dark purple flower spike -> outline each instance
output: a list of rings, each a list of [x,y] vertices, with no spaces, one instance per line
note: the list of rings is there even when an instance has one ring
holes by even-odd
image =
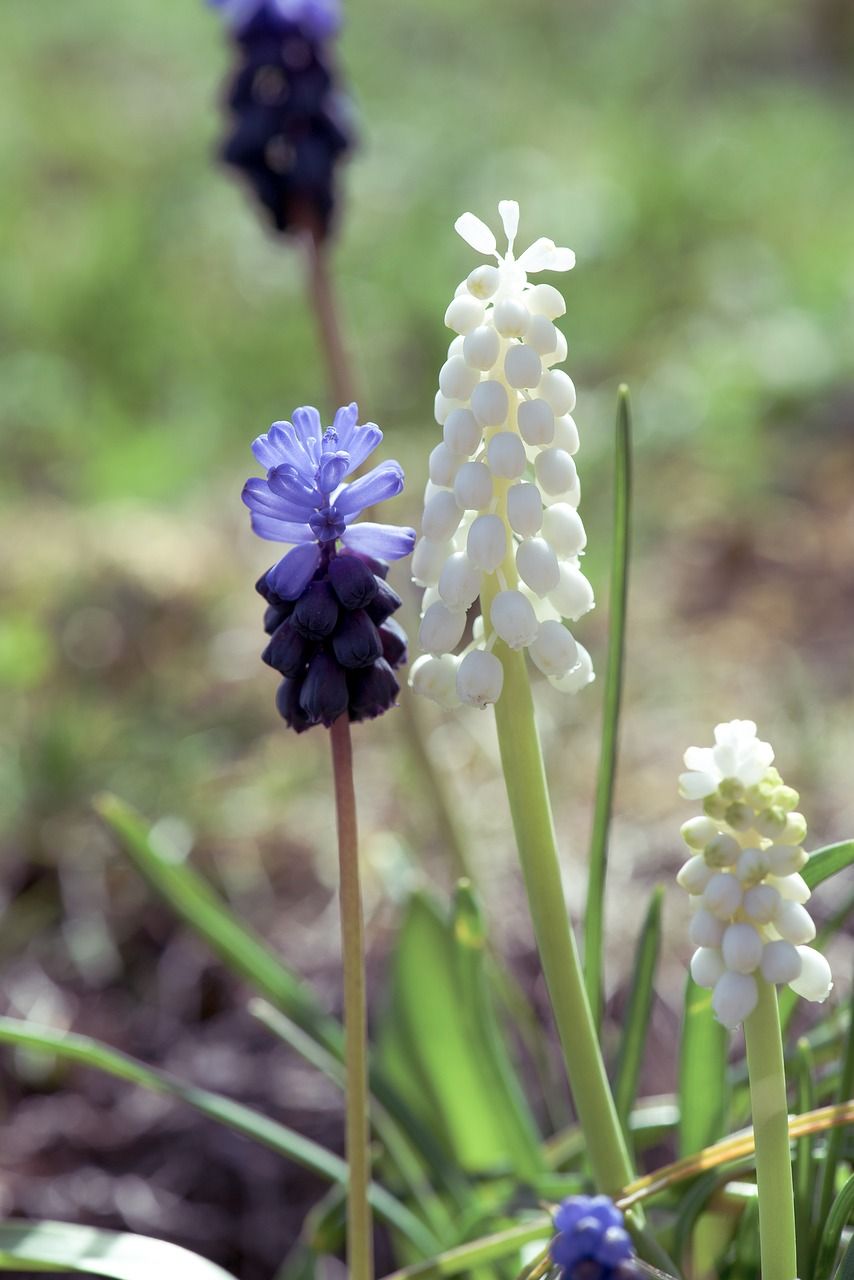
[[[640,1273],[631,1240],[623,1225],[623,1215],[606,1195],[592,1197],[580,1195],[565,1199],[554,1214],[554,1223],[557,1233],[550,1246],[550,1258],[560,1270],[561,1280],[640,1280]]]

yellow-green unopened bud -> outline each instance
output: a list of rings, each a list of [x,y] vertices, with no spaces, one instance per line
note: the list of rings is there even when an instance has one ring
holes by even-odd
[[[745,788],[742,783],[736,778],[724,778],[720,783],[718,789],[719,794],[726,800],[731,802],[739,800],[743,797]]]
[[[719,820],[723,820],[728,806],[728,801],[723,798],[718,792],[706,797],[703,801],[703,807],[704,811],[708,816]]]
[[[795,809],[799,802],[800,798],[798,791],[793,788],[786,786],[781,786],[776,791],[773,802],[775,806],[787,813]]]
[[[755,816],[754,810],[744,802],[739,801],[730,805],[725,814],[725,821],[733,829],[739,831],[747,831],[753,827]]]
[[[703,852],[704,859],[709,867],[724,868],[729,867],[735,864],[739,857],[741,849],[737,841],[731,836],[725,833],[718,833],[706,846]]]
[[[777,840],[781,843],[793,845],[801,845],[807,833],[807,824],[804,815],[799,812],[792,812],[787,815],[782,833],[777,836]]]
[[[780,808],[770,807],[761,811],[757,816],[755,822],[755,829],[765,836],[772,839],[779,839],[787,824],[786,814]],[[800,838],[792,842],[800,844]]]
[[[681,828],[681,835],[683,840],[688,847],[698,852],[702,852],[711,839],[718,833],[715,823],[709,817],[695,817],[685,822]]]

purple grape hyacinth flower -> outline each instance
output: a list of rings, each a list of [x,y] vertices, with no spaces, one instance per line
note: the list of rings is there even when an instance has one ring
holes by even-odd
[[[561,1270],[561,1280],[639,1280],[640,1274],[631,1240],[623,1225],[623,1215],[606,1195],[591,1197],[580,1195],[568,1198],[561,1203],[553,1217],[557,1233],[550,1246],[551,1259]]]
[[[339,0],[208,0],[210,6],[220,11],[228,24],[237,33],[243,33],[253,24],[284,29],[298,27],[310,38],[318,41],[334,37],[340,28],[342,15]]]
[[[264,539],[294,544],[256,585],[268,603],[264,627],[271,638],[262,658],[285,678],[277,696],[278,711],[298,733],[319,723],[329,726],[346,711],[352,721],[375,717],[393,705],[399,687],[393,671],[407,661],[406,635],[391,617],[402,601],[385,581],[389,561],[411,554],[415,539],[415,530],[373,522],[354,523],[363,510],[400,493],[405,482],[400,464],[388,460],[349,484],[345,479],[366,460],[383,438],[375,423],[359,424],[356,404],[338,409],[332,426],[324,430],[318,411],[308,406],[295,410],[291,422],[277,422],[253,443],[253,452],[268,474],[247,480],[241,497],[251,512],[252,530]]]

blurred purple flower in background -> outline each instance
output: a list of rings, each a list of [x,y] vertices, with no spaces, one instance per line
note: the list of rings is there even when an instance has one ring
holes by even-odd
[[[561,1203],[553,1217],[557,1233],[549,1249],[552,1262],[561,1269],[561,1280],[641,1280],[631,1240],[623,1225],[623,1215],[606,1195],[592,1197],[581,1195],[568,1198]]]

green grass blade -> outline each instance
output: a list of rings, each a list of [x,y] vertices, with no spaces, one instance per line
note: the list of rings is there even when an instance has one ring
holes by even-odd
[[[843,1230],[854,1219],[854,1174],[844,1185],[832,1205],[823,1228],[817,1252],[813,1280],[830,1280],[834,1263],[840,1248]]]
[[[679,1066],[679,1086],[680,1110],[678,1150],[681,1157],[701,1150],[723,1136],[728,1096],[727,1073],[728,1034],[713,1016],[711,1005],[712,992],[697,986],[689,976],[686,986]]]
[[[854,1280],[854,1237],[852,1237],[843,1256],[839,1269],[836,1274],[834,1280]]]
[[[799,1276],[806,1277],[810,1275],[811,1261],[812,1208],[815,1188],[815,1167],[813,1163],[813,1140],[810,1134],[798,1140],[795,1145],[794,1182],[798,1268]],[[803,1114],[812,1110],[816,1104],[813,1077],[813,1059],[809,1044],[804,1037],[797,1044],[794,1065],[795,1088],[798,1114]]]
[[[831,1130],[827,1137],[825,1160],[820,1170],[816,1217],[817,1231],[821,1231],[823,1222],[829,1221],[831,1205],[836,1183],[836,1172],[842,1150],[845,1133],[840,1126]],[[854,986],[849,996],[849,1022],[848,1031],[835,1099],[837,1103],[845,1101],[854,1096]]]
[[[824,847],[810,854],[809,859],[801,874],[810,888],[814,889],[827,878],[854,864],[854,841],[846,841]]]
[[[42,1051],[101,1071],[156,1093],[173,1097],[215,1121],[273,1150],[333,1183],[346,1184],[348,1173],[346,1162],[314,1142],[243,1104],[216,1093],[189,1084],[86,1036],[61,1032],[22,1020],[0,1017],[0,1042]],[[405,1235],[419,1252],[429,1254],[436,1249],[436,1239],[410,1211],[385,1189],[374,1184],[371,1189],[371,1201],[378,1215]]]
[[[160,1280],[233,1280],[230,1274],[217,1265],[179,1246],[149,1237],[51,1221],[32,1222],[10,1220],[0,1224],[0,1270],[57,1272],[106,1277],[110,1280],[151,1280],[154,1275]]]
[[[444,1252],[429,1260],[405,1267],[387,1275],[383,1280],[438,1280],[442,1278],[463,1275],[480,1266],[516,1256],[525,1245],[541,1241],[544,1247],[553,1235],[552,1219],[543,1213],[527,1222],[459,1246]]]
[[[587,898],[584,926],[584,973],[587,992],[596,1028],[600,1027],[602,1010],[604,912],[609,832],[617,763],[619,718],[622,692],[628,591],[631,503],[631,409],[628,389],[623,385],[619,391],[617,408],[608,658],[604,680],[602,733],[589,859]]]
[[[660,950],[663,889],[659,886],[652,895],[636,949],[634,961],[634,974],[626,1012],[615,1081],[615,1100],[619,1117],[629,1138],[629,1118],[635,1102],[653,999],[655,978]]]

